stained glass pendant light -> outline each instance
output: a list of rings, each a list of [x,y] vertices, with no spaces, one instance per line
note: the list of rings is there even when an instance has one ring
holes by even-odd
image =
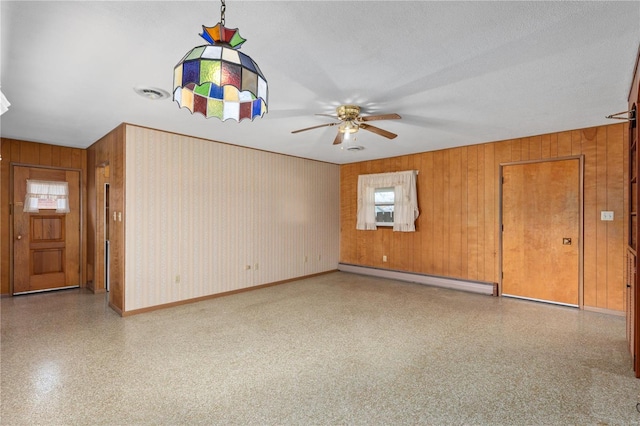
[[[199,35],[210,44],[196,47],[187,53],[174,68],[174,79],[173,98],[181,108],[185,107],[193,113],[199,113],[207,118],[216,117],[222,120],[232,119],[239,121],[247,118],[251,120],[266,113],[268,102],[268,89],[266,79],[255,61],[238,50],[246,40],[241,37],[237,29],[225,28],[225,1],[221,0],[221,21],[213,27],[202,26],[204,32]]]

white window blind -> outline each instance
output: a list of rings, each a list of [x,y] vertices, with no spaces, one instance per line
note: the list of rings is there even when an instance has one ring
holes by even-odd
[[[27,179],[27,185],[26,194],[23,211],[30,213],[37,213],[41,209],[55,209],[57,213],[67,213],[71,210],[69,208],[68,191],[68,183],[60,181],[47,181],[33,180]]]

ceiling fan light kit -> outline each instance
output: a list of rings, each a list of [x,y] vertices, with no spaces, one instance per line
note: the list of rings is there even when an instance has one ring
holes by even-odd
[[[394,113],[368,116],[362,116],[360,107],[356,105],[342,105],[337,107],[336,112],[336,116],[329,115],[329,116],[341,121],[337,122],[329,123],[292,131],[293,134],[318,128],[338,125],[338,132],[332,144],[337,145],[345,141],[351,140],[353,135],[361,129],[367,130],[389,139],[393,139],[398,136],[393,133],[368,124],[366,122],[378,120],[401,119],[400,115]],[[361,150],[365,148],[360,146],[346,147],[347,150]],[[317,114],[321,116],[327,114]]]
[[[268,111],[268,88],[266,79],[255,61],[238,50],[246,40],[240,36],[238,29],[224,27],[226,4],[221,0],[221,21],[213,27],[202,26],[203,31],[200,35],[210,45],[197,46],[187,53],[174,68],[173,98],[181,107],[186,107],[192,113],[201,113],[205,118],[215,117],[224,121],[228,119],[239,121],[261,117]]]
[[[356,133],[359,129],[358,124],[352,121],[346,121],[341,124],[340,124],[338,128],[339,132],[343,133],[346,135],[353,134],[351,133]]]

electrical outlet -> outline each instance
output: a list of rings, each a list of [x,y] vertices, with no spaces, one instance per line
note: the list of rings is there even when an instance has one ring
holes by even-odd
[[[254,266],[254,270],[258,270],[259,269],[259,265],[257,262]]]
[[[305,255],[304,258],[304,263],[307,263],[308,261],[308,256]]]
[[[387,262],[387,256],[385,255],[383,255],[382,260],[383,262]]]
[[[176,284],[180,283],[181,278],[180,275],[176,275],[175,278],[175,282]]]
[[[614,219],[614,212],[612,211],[601,211],[601,221],[613,221]]]

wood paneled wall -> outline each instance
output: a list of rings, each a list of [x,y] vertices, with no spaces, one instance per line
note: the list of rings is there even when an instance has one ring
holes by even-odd
[[[499,282],[500,164],[512,162],[579,155],[584,155],[584,306],[619,311],[624,311],[624,267],[627,197],[626,185],[628,136],[624,123],[549,134],[345,165],[341,165],[341,231],[340,262],[344,263],[488,282]],[[380,228],[376,231],[356,231],[357,178],[359,174],[382,173],[410,169],[419,170],[417,184],[420,215],[416,222],[416,233],[393,232],[387,228]],[[614,211],[615,219],[612,223],[599,220],[601,210]],[[382,262],[384,254],[389,262]]]
[[[631,228],[629,232],[627,258],[627,282],[629,286],[626,293],[627,339],[636,377],[640,378],[640,283],[637,272],[638,254],[638,238],[640,231],[637,219],[640,190],[639,182],[640,154],[638,145],[640,141],[640,117],[638,113],[640,109],[640,47],[639,45],[628,101],[629,111],[635,111],[635,120],[628,123],[629,135],[629,173],[628,180],[630,184],[629,193],[631,197],[629,204],[630,214],[629,219]]]
[[[107,218],[110,222],[110,251],[111,261],[109,303],[117,311],[121,313],[125,310],[124,290],[125,246],[124,242],[125,234],[125,131],[126,125],[122,124],[88,148],[88,165],[87,178],[89,187],[87,200],[88,244],[88,264],[89,275],[92,279],[92,286],[94,291],[99,292],[104,291],[104,280],[95,280],[99,276],[104,277],[104,249],[103,240],[97,241],[104,229],[104,222],[97,220],[105,218],[98,211],[97,194],[98,184],[103,185],[108,182],[110,187],[110,208],[112,212],[121,212],[122,221],[113,222],[112,218]],[[96,179],[98,173],[103,173],[105,166],[108,166],[109,175]],[[96,287],[96,281],[101,284]]]
[[[81,170],[81,194],[82,200],[86,199],[87,177],[87,155],[84,149],[73,148],[25,141],[3,138],[0,140],[2,159],[0,166],[1,173],[0,182],[0,200],[1,204],[0,215],[0,274],[1,282],[0,291],[2,295],[10,294],[10,255],[11,245],[10,232],[11,226],[10,205],[10,171],[12,163],[36,166],[77,169]],[[82,263],[86,264],[87,248],[86,229],[84,225],[85,220],[81,219],[83,226],[81,249],[82,257]],[[82,268],[81,284],[86,283],[86,268]]]

